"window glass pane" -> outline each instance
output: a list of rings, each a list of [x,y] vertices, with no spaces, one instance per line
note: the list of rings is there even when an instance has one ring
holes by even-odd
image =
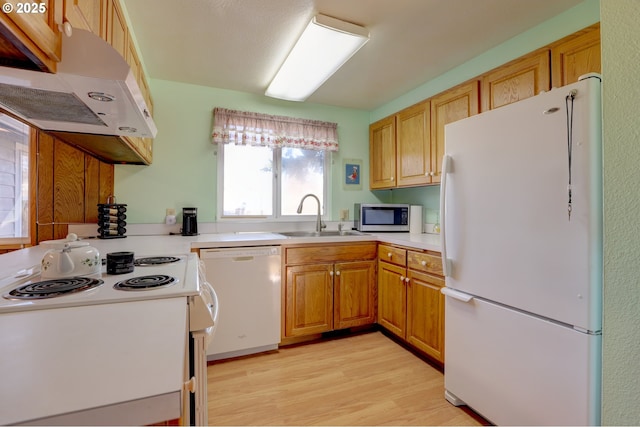
[[[28,126],[0,112],[0,238],[27,238],[29,234],[29,177],[29,134],[30,130]]]
[[[224,181],[223,200],[223,216],[271,216],[273,212],[272,182],[273,160],[272,148],[227,144],[221,147],[224,151],[223,177]]]
[[[306,194],[311,193],[315,195],[320,199],[321,209],[324,209],[324,202],[323,198],[324,192],[324,160],[325,152],[321,151],[300,149],[298,148],[282,148],[281,210],[282,215],[296,215],[297,208],[302,198]],[[315,215],[317,212],[317,204],[314,199],[310,198],[305,201],[302,214],[311,214]]]

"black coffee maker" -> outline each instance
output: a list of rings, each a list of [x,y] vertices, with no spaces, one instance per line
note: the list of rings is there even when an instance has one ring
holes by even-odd
[[[182,228],[182,236],[194,236],[198,234],[197,227],[197,207],[184,207],[182,210],[183,223]]]

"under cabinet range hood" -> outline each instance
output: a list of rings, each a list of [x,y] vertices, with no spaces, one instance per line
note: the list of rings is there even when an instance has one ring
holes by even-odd
[[[134,75],[125,60],[112,46],[96,35],[86,30],[74,29],[71,37],[62,36],[62,59],[55,74],[0,66],[0,107],[38,128],[45,131],[110,136],[124,136],[150,138],[156,137],[157,130]]]

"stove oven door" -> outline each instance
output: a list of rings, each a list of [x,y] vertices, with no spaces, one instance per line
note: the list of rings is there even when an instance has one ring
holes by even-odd
[[[185,368],[188,379],[185,384],[185,392],[183,396],[183,425],[208,425],[207,388],[207,360],[206,351],[213,337],[217,325],[218,311],[218,298],[213,288],[207,281],[200,281],[200,294],[189,298],[189,321],[190,329],[188,351],[189,366]]]

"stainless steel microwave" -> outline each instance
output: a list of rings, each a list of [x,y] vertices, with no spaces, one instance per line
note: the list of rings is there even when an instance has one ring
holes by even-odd
[[[359,203],[354,205],[354,228],[360,231],[383,232],[409,232],[409,204],[361,204]]]

